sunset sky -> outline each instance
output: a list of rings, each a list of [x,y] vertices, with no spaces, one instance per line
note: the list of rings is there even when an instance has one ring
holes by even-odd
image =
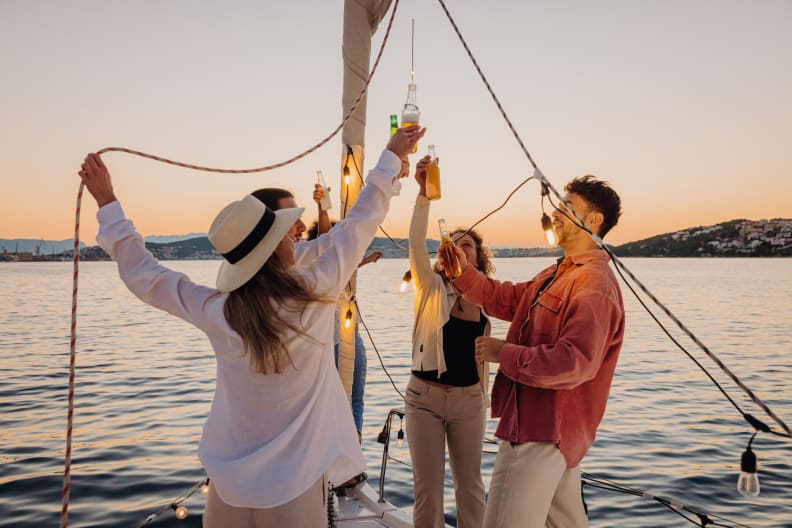
[[[673,230],[741,218],[792,217],[792,0],[578,0],[445,0],[448,7],[533,158],[551,182],[560,189],[570,178],[588,173],[610,181],[622,197],[625,215],[606,240],[618,244]],[[243,1],[210,2],[141,0],[136,2],[0,0],[0,238],[64,239],[73,236],[78,167],[86,153],[110,146],[128,147],[191,163],[226,168],[250,168],[280,162],[317,143],[341,122],[343,0]],[[439,5],[434,0],[400,0],[390,40],[369,91],[366,170],[372,167],[388,138],[388,115],[401,112],[410,76],[410,26],[415,18],[415,67],[422,126],[429,128],[418,153],[434,142],[440,159],[443,198],[432,205],[431,220],[444,216],[451,226],[469,225],[500,204],[532,170],[483,85]],[[281,186],[293,190],[310,223],[316,216],[311,194],[317,168],[337,192],[342,151],[340,135],[314,155],[276,171],[244,176],[199,173],[117,153],[104,156],[124,207],[143,235],[205,233],[213,217],[225,204],[260,186]],[[502,210],[479,227],[489,245],[541,246],[539,187],[531,181]],[[411,178],[395,201],[383,227],[393,236],[405,237],[417,186]],[[87,195],[83,202],[81,239],[92,245],[96,233],[95,204]],[[372,62],[384,35],[387,16],[372,40]],[[334,191],[332,215],[337,215],[339,199]]]

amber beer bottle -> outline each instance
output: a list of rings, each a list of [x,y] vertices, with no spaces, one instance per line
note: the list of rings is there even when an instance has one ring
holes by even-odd
[[[438,219],[438,223],[441,237],[440,246],[441,249],[454,245],[454,243],[450,236],[446,223],[444,219]],[[462,274],[461,265],[455,252],[450,252],[453,255],[452,268],[444,271],[446,275],[451,278],[455,278]]]
[[[435,153],[435,145],[428,145],[428,155],[430,156],[431,160],[426,169],[426,196],[428,200],[436,200],[441,198],[440,172],[438,160]]]
[[[420,116],[420,112],[417,105],[416,84],[412,82],[408,84],[408,90],[407,99],[402,110],[401,121],[401,128],[419,124]],[[411,154],[417,152],[417,141],[411,150]]]

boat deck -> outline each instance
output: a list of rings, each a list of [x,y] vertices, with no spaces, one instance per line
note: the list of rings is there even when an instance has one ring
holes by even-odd
[[[412,515],[397,508],[387,501],[379,502],[377,493],[365,480],[354,487],[346,490],[346,496],[335,496],[335,509],[336,513],[335,524],[336,528],[413,528]]]

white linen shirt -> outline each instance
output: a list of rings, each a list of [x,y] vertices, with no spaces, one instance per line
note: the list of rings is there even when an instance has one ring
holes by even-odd
[[[215,394],[199,445],[198,455],[220,498],[232,507],[273,508],[291,501],[303,493],[326,473],[331,483],[338,485],[366,469],[349,405],[334,364],[333,347],[333,323],[336,303],[309,303],[301,313],[282,311],[282,315],[299,328],[303,328],[310,338],[288,331],[284,337],[296,368],[287,366],[283,373],[262,375],[253,371],[240,337],[227,323],[222,310],[228,295],[192,282],[187,276],[160,265],[146,249],[143,240],[130,221],[126,219],[119,203],[113,202],[101,208],[97,214],[100,225],[97,241],[117,263],[120,276],[131,291],[143,301],[183,319],[205,332],[214,350],[217,362]],[[398,157],[386,149],[370,173],[356,203],[343,222],[339,222],[328,234],[300,247],[298,252],[302,264],[293,269],[304,276],[315,292],[335,300],[359,263],[387,212],[391,197],[400,193],[401,185],[396,176],[402,166]]]

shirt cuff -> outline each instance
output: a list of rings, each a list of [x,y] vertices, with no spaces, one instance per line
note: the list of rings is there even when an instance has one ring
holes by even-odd
[[[511,343],[504,343],[501,349],[499,360],[500,360],[500,365],[499,367],[505,376],[512,380],[517,381],[518,374],[517,361],[520,355],[520,350],[525,347]]]
[[[98,210],[96,215],[97,219],[101,225],[106,225],[115,221],[124,219],[125,217],[123,210],[119,201],[116,200],[106,204]]]
[[[401,189],[401,182],[397,177],[401,169],[401,160],[394,153],[387,149],[384,149],[373,171],[367,177],[366,182],[373,184],[381,189],[387,194],[394,196],[398,196]]]

